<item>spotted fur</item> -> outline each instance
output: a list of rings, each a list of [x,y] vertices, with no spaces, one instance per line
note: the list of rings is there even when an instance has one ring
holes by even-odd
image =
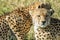
[[[36,38],[36,40],[60,40],[60,20],[55,18],[51,18],[51,20],[50,25],[49,25],[45,28],[44,29],[40,28],[39,27],[36,31],[38,32],[35,32]]]
[[[55,18],[52,18],[51,16],[54,12],[54,11],[51,6],[50,3],[45,3],[37,2],[32,5],[36,5],[34,6],[32,6],[32,10],[30,10],[30,15],[31,15],[34,27],[35,39],[36,40],[60,40],[60,20]],[[34,7],[34,8],[33,9],[33,7]]]
[[[9,40],[12,36],[12,39],[11,40],[12,40],[13,40],[13,39],[12,35],[13,36],[14,34],[15,38],[14,40],[16,40],[16,39],[19,40],[24,40],[24,36],[27,35],[25,34],[29,32],[32,22],[31,17],[28,11],[22,8],[21,9],[19,8],[15,9],[14,11],[7,13],[5,13],[5,15],[0,16],[0,40]]]

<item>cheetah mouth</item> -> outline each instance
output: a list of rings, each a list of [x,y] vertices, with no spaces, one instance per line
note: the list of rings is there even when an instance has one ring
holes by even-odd
[[[45,24],[43,25],[41,24],[37,26],[40,28],[46,28],[48,25],[49,24]]]
[[[46,25],[39,25],[39,28],[45,28],[49,26],[49,24],[44,24]]]
[[[46,25],[42,25],[38,27],[42,28],[46,28],[48,26]]]
[[[51,24],[48,22],[44,23],[46,24],[40,23],[39,24],[40,29],[41,28],[45,28],[49,25]]]

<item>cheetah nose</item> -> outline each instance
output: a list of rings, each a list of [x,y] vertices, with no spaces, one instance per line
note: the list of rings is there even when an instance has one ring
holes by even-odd
[[[42,21],[42,25],[44,25],[46,22],[47,21]]]

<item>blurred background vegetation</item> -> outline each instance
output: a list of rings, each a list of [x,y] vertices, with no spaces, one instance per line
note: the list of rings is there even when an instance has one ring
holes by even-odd
[[[0,0],[0,15],[2,15],[6,12],[10,12],[11,11],[17,7],[22,7],[27,6],[36,1],[39,1],[37,0]],[[50,2],[50,3],[52,7],[55,11],[55,12],[52,17],[60,19],[60,0],[46,0],[46,2]],[[25,40],[34,40],[34,37],[33,26],[32,26],[30,31],[25,38]]]

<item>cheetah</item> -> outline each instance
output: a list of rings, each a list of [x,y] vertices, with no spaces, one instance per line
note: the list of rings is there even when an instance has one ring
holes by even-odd
[[[24,40],[24,36],[26,35],[26,33],[28,33],[32,24],[32,20],[31,20],[31,17],[29,13],[27,10],[25,10],[25,8],[18,8],[10,12],[4,14],[5,14],[0,16],[0,40],[10,40],[11,37],[10,36],[11,36],[11,34],[13,35],[14,34],[15,37],[16,37],[16,40]],[[13,32],[11,33],[11,32]],[[12,33],[14,33],[12,34]],[[14,40],[12,39],[12,40]]]
[[[29,11],[30,14],[32,18],[32,20],[34,27],[35,39],[36,40],[60,40],[60,20],[55,18],[53,18],[51,17],[54,12],[54,11],[51,6],[50,3],[37,2],[36,2],[32,4],[36,6],[32,6],[32,10]],[[33,7],[34,7],[34,8],[33,9]]]

